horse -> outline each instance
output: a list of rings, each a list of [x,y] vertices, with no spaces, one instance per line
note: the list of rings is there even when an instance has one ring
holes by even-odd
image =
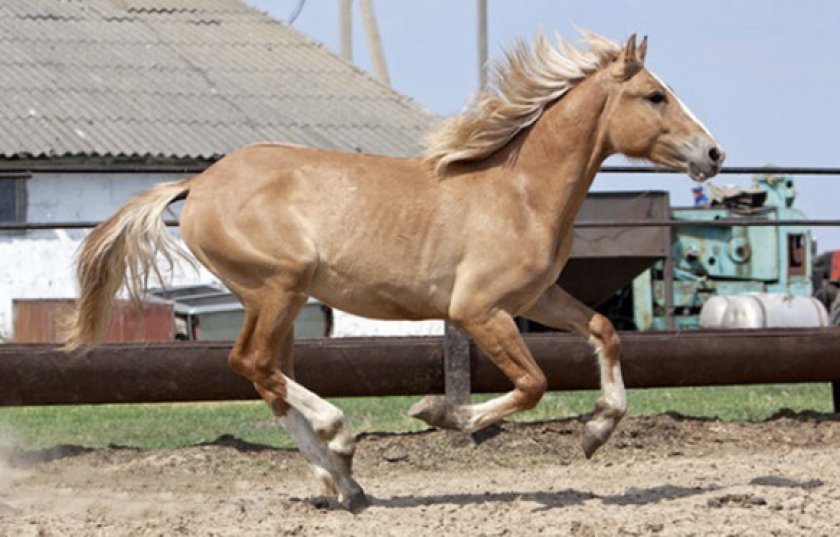
[[[648,37],[637,42],[635,34],[622,44],[585,31],[580,47],[558,37],[555,44],[540,33],[531,41],[519,41],[496,67],[493,85],[457,115],[443,121],[426,139],[426,152],[415,158],[394,158],[276,143],[259,143],[235,150],[192,179],[160,184],[132,198],[84,239],[75,264],[80,294],[65,348],[91,345],[102,336],[114,296],[123,287],[137,300],[159,260],[187,254],[167,232],[162,216],[169,204],[184,200],[180,218],[181,237],[193,256],[223,282],[244,306],[244,325],[228,356],[231,369],[251,382],[310,462],[325,491],[354,513],[368,505],[369,500],[351,472],[356,443],[341,410],[293,380],[293,321],[310,295],[335,308],[377,319],[444,319],[459,327],[512,382],[512,391],[479,404],[449,405],[438,396],[423,399],[411,409],[412,414],[432,425],[471,433],[537,404],[547,388],[546,378],[519,334],[514,316],[521,316],[552,328],[575,332],[590,341],[600,369],[601,393],[581,435],[586,458],[606,442],[628,409],[620,363],[620,340],[611,323],[555,284],[572,250],[572,223],[603,160],[616,153],[686,173],[697,183],[717,174],[725,157],[722,147],[668,86],[644,66]]]

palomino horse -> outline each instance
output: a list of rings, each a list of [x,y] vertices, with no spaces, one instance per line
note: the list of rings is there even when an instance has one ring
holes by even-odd
[[[555,285],[572,247],[571,225],[603,160],[614,153],[647,159],[702,181],[718,172],[725,152],[667,86],[643,66],[647,39],[637,45],[634,35],[623,47],[595,34],[584,34],[588,46],[580,50],[559,39],[556,49],[540,34],[531,45],[520,43],[498,69],[494,89],[431,134],[424,158],[392,158],[265,143],[238,149],[192,179],[160,185],[135,197],[85,239],[76,265],[81,294],[68,348],[93,343],[103,331],[113,297],[123,284],[137,298],[160,253],[171,260],[175,245],[160,217],[169,203],[186,199],[180,218],[183,239],[193,254],[240,299],[245,309],[244,326],[229,356],[230,368],[251,381],[316,470],[322,484],[352,511],[365,506],[368,500],[350,472],[355,443],[340,409],[293,381],[293,322],[309,295],[342,310],[379,319],[447,319],[465,331],[513,383],[513,391],[486,402],[451,408],[437,398],[423,400],[412,412],[432,425],[472,432],[538,403],[546,388],[546,378],[530,354],[513,320],[518,315],[589,338],[600,365],[602,393],[583,432],[583,449],[588,457],[605,442],[627,410],[619,357],[619,339],[610,322]]]

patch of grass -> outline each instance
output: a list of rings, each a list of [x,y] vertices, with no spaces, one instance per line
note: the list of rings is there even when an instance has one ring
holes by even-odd
[[[715,416],[727,421],[759,420],[767,418],[782,408],[789,408],[795,411],[810,410],[827,413],[832,411],[832,399],[830,384],[791,384],[685,388],[628,389],[628,406],[630,415],[649,415],[673,411],[690,416]],[[595,391],[555,392],[548,394],[536,409],[517,415],[517,420],[533,421],[586,413],[590,411],[598,395]]]
[[[20,407],[0,408],[0,437],[21,447],[35,449],[64,444],[103,447],[112,444],[150,449],[170,448],[211,441],[224,434],[229,434],[250,442],[282,447],[292,447],[291,439],[283,432],[264,403],[254,401],[215,403],[76,406]],[[751,420],[765,418],[784,407],[798,411],[808,409],[828,413],[832,407],[830,384],[798,384],[793,385],[738,386],[730,387],[629,390],[628,399],[631,414],[656,414],[668,411],[697,416],[717,416],[725,420]],[[418,431],[426,425],[407,416],[408,409],[419,397],[333,399],[347,414],[355,431]],[[517,421],[544,420],[577,415],[590,411],[598,395],[595,391],[552,392],[533,410],[514,416]],[[487,400],[492,395],[474,396],[474,401]]]
[[[17,445],[33,449],[63,444],[71,444],[102,448],[110,444],[151,449],[176,447],[211,441],[223,434],[230,434],[251,442],[286,447],[291,446],[291,439],[279,433],[280,429],[264,402],[244,402],[177,404],[93,405],[27,407],[0,409],[0,435],[12,440]]]

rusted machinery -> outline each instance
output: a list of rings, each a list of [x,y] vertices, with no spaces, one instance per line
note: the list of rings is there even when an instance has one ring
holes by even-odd
[[[688,208],[665,208],[665,214],[675,221],[683,221],[691,225],[649,228],[650,236],[641,235],[636,228],[599,228],[586,231],[597,236],[583,235],[580,247],[575,253],[584,259],[602,250],[608,252],[599,271],[589,266],[582,271],[576,271],[574,258],[560,279],[560,285],[609,316],[621,329],[654,330],[698,328],[701,310],[711,297],[743,295],[753,293],[809,298],[813,293],[812,274],[813,240],[808,226],[790,225],[790,221],[804,220],[804,214],[793,207],[796,195],[794,179],[789,176],[756,175],[753,189],[731,193],[718,192],[714,203]],[[790,319],[792,326],[820,326],[824,317],[819,311],[805,320]],[[668,245],[663,249],[650,251],[659,255],[654,259],[640,255],[647,245]],[[587,290],[580,293],[576,283],[587,281],[592,285],[602,285],[598,293]],[[743,220],[744,225],[714,226],[715,220]],[[583,210],[578,220],[596,220],[600,213]],[[622,193],[623,204],[634,196],[648,197],[651,193]],[[772,299],[762,301],[768,308],[790,303]],[[621,219],[633,219],[640,215],[621,210]],[[769,221],[788,221],[781,226],[755,225]],[[635,272],[632,283],[625,285],[620,283],[630,272]],[[775,318],[788,313],[784,310],[776,313]],[[661,201],[655,212],[663,212]],[[599,203],[597,193],[590,200]]]

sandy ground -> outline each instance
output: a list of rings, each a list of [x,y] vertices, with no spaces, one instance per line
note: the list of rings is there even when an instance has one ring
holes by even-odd
[[[626,419],[616,436],[590,462],[584,459],[577,444],[581,424],[575,420],[524,425],[506,424],[472,440],[439,431],[405,435],[364,435],[359,441],[356,474],[374,503],[358,516],[339,510],[320,498],[307,466],[296,452],[272,449],[223,438],[211,445],[153,452],[117,448],[96,450],[66,446],[35,452],[6,450],[0,472],[0,536],[169,535],[459,535],[832,535],[840,535],[840,423],[827,416],[785,416],[761,423],[727,423],[662,416]]]

